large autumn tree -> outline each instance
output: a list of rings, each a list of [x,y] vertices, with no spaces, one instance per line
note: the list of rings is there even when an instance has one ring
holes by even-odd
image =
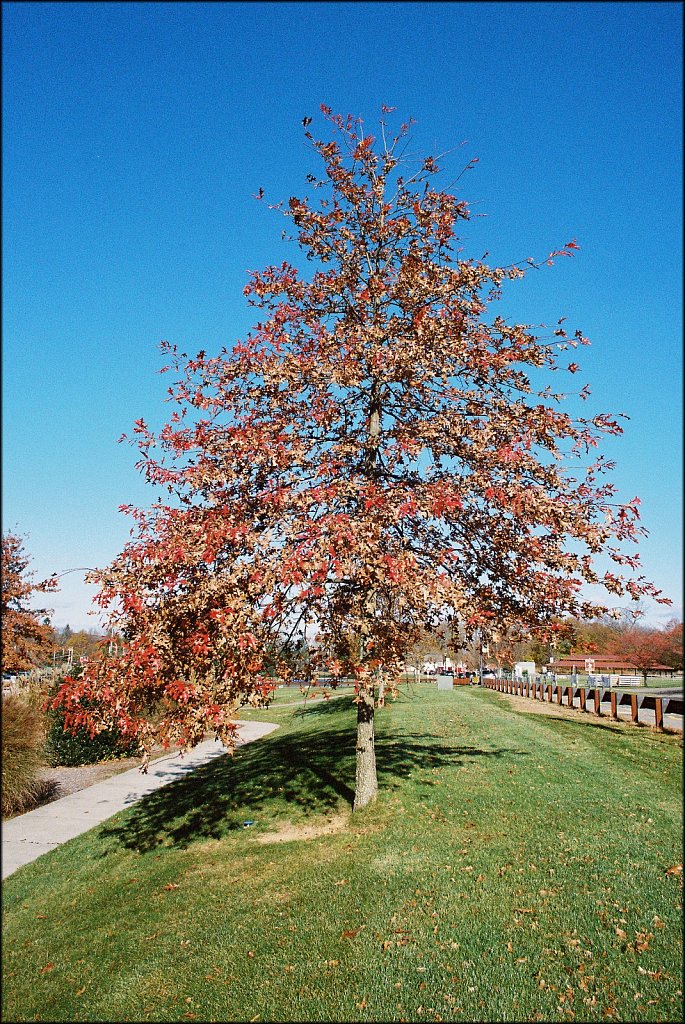
[[[176,411],[159,432],[138,420],[134,436],[147,480],[170,495],[147,510],[129,508],[134,537],[111,566],[91,577],[101,586],[99,600],[126,641],[120,657],[92,665],[79,683],[66,686],[58,698],[77,724],[88,719],[80,701],[95,691],[111,705],[110,723],[139,735],[145,746],[157,737],[193,744],[209,726],[230,746],[238,707],[261,698],[263,653],[316,629],[317,651],[334,672],[354,675],[358,713],[355,809],[366,805],[377,794],[373,709],[379,688],[394,680],[405,654],[427,626],[457,620],[466,638],[512,628],[547,638],[565,615],[603,614],[582,597],[583,583],[602,583],[613,595],[655,593],[647,581],[596,568],[596,555],[633,569],[637,557],[620,549],[639,535],[637,500],[617,502],[602,457],[587,462],[603,435],[621,433],[617,421],[606,413],[574,418],[542,378],[556,368],[577,372],[562,354],[588,343],[579,330],[569,336],[560,324],[547,336],[490,312],[503,284],[578,248],[573,240],[543,259],[498,268],[460,254],[457,232],[470,215],[466,202],[439,185],[439,162],[431,157],[411,166],[402,162],[410,124],[389,135],[384,110],[378,139],[364,133],[362,121],[321,108],[331,138],[314,138],[305,119],[305,137],[323,163],[320,175],[309,174],[310,195],[276,205],[309,263],[307,274],[286,260],[252,274],[244,292],[259,317],[251,334],[228,350],[189,358],[172,344],[163,345],[176,380],[168,392]]]
[[[682,623],[672,619],[664,628],[650,627],[639,620],[643,617],[638,613],[631,621],[630,617],[615,634],[607,646],[607,653],[623,658],[641,673],[645,683],[652,670],[658,666],[682,667],[682,642],[683,636]]]
[[[1,576],[2,634],[2,672],[13,673],[29,670],[42,664],[51,653],[53,645],[53,632],[47,620],[48,610],[31,607],[36,594],[55,590],[55,579],[36,582],[30,567],[30,558],[24,548],[24,538],[8,531],[2,537],[2,572]]]

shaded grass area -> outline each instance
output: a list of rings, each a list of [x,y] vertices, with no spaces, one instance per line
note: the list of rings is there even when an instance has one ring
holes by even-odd
[[[418,686],[378,716],[379,802],[351,818],[355,708],[348,697],[302,708],[274,708],[249,715],[281,723],[279,731],[203,768],[16,873],[4,884],[3,1011],[4,1020],[323,1020],[678,1020],[682,1012],[682,875],[667,871],[682,860],[682,739],[620,724],[546,718],[513,710],[508,700],[491,691],[463,687],[450,693]],[[342,815],[349,817],[346,829],[314,839],[262,845],[285,821],[294,827]]]

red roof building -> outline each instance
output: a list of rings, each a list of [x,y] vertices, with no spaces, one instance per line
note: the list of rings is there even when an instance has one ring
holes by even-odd
[[[563,674],[570,674],[574,671],[579,672],[589,671],[598,674],[641,675],[642,671],[626,659],[616,655],[603,655],[588,653],[580,653],[580,654],[557,657],[550,661],[547,668],[551,671]],[[648,667],[647,675],[674,675],[674,670],[670,665],[656,664]]]

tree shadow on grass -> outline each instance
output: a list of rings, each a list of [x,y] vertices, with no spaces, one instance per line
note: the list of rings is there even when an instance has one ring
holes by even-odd
[[[289,812],[299,818],[337,813],[342,801],[351,807],[355,795],[351,786],[355,776],[355,730],[347,707],[335,703],[312,706],[305,713],[303,727],[280,735],[276,732],[238,749],[233,757],[222,756],[178,780],[144,797],[124,816],[102,826],[101,835],[113,843],[142,853],[164,845],[184,848],[196,841],[220,838],[245,827],[245,821],[255,822],[258,828]],[[376,742],[379,788],[392,789],[416,769],[431,769],[442,766],[459,766],[468,757],[501,757],[526,751],[486,750],[473,747],[436,745],[433,735],[378,737]],[[317,718],[328,721],[331,715],[347,712],[347,723],[336,729],[317,730],[314,726]]]

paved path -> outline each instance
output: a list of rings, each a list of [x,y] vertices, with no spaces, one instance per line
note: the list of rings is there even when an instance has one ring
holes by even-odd
[[[24,865],[101,823],[119,811],[130,806],[147,794],[185,776],[200,766],[226,753],[225,746],[212,738],[201,743],[182,757],[178,754],[170,754],[151,763],[147,774],[143,774],[137,767],[9,820],[2,822],[2,875],[3,879]],[[239,745],[256,740],[277,728],[275,724],[263,722],[239,722]]]

